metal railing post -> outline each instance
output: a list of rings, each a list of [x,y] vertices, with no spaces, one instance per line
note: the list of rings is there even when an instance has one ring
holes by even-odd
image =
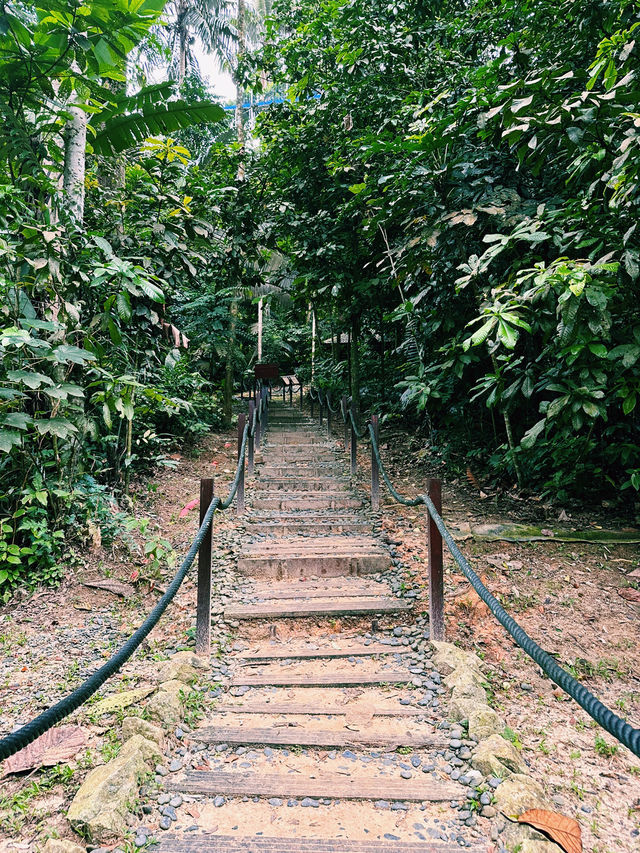
[[[379,467],[374,447],[378,445],[379,427],[379,419],[377,415],[371,415],[371,422],[375,440],[371,444],[371,507],[374,512],[379,511],[380,503],[379,472]]]
[[[263,391],[263,423],[262,432],[264,433],[268,426],[268,402],[268,393],[265,388]]]
[[[248,406],[248,420],[250,432],[248,438],[248,459],[247,472],[250,477],[254,474],[254,450],[255,434],[252,430],[253,418],[255,410],[255,401],[250,400]]]
[[[240,473],[236,498],[237,499],[236,508],[236,515],[240,515],[244,513],[244,487],[245,475],[244,459],[240,467]],[[238,461],[241,462],[241,452],[243,436],[246,423],[246,416],[243,412],[238,415]]]
[[[444,613],[443,566],[443,546],[442,537],[434,521],[428,512],[428,556],[430,640],[445,641]],[[437,479],[428,479],[427,492],[438,513],[441,514],[441,481]]]
[[[357,468],[357,438],[355,430],[352,423],[351,427],[350,448],[350,468],[351,476],[354,477],[356,476]]]
[[[343,418],[345,423],[345,434],[344,441],[345,451],[347,451],[349,447],[349,421],[347,405],[347,396],[343,394],[341,402]]]
[[[210,652],[211,608],[211,570],[212,536],[213,521],[202,541],[198,553],[197,598],[196,629],[196,654],[208,656]],[[213,478],[200,479],[200,527],[214,496],[214,482]]]

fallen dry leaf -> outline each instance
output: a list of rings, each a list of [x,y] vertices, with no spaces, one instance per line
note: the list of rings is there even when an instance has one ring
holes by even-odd
[[[529,809],[517,818],[520,823],[526,823],[547,834],[568,853],[582,853],[583,849],[580,827],[576,820],[552,811],[540,809]]]
[[[74,724],[51,729],[14,755],[5,760],[2,771],[2,776],[18,773],[42,767],[48,767],[73,758],[86,744],[86,734],[83,728]]]
[[[190,816],[195,819],[198,819],[200,816],[200,812],[198,808],[194,805],[185,806],[184,811]]]
[[[626,588],[624,589],[619,589],[618,592],[619,595],[626,600],[631,602],[640,604],[640,590],[632,588]]]
[[[194,499],[189,502],[180,510],[179,517],[182,518],[186,517],[188,515],[189,511],[195,509],[199,504],[199,499]]]

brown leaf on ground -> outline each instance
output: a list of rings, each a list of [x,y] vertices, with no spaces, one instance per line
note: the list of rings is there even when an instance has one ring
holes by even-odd
[[[568,853],[582,853],[583,847],[580,827],[576,820],[552,811],[540,809],[529,809],[518,817],[519,823],[526,823],[547,834]]]
[[[86,745],[86,734],[83,728],[74,724],[51,729],[43,734],[32,743],[9,758],[5,760],[2,771],[2,776],[5,776],[39,768],[53,766],[61,762],[71,760]]]
[[[640,604],[640,590],[632,588],[626,588],[622,589],[618,589],[618,593],[621,597],[630,602]]]
[[[83,582],[83,586],[105,590],[122,597],[127,598],[135,593],[135,588],[129,584],[123,583],[116,580],[106,579],[100,579],[96,580],[88,580]]]

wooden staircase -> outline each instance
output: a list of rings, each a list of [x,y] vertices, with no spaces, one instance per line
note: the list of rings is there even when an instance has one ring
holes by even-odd
[[[161,835],[159,851],[228,853],[430,853],[448,853],[461,849],[456,830],[444,829],[451,820],[451,803],[464,803],[468,789],[443,774],[433,756],[445,754],[450,742],[433,712],[419,707],[412,686],[421,667],[411,666],[412,646],[401,645],[394,635],[413,624],[412,601],[395,594],[383,576],[391,567],[390,555],[373,531],[374,520],[346,477],[344,454],[297,410],[272,404],[260,472],[247,491],[246,546],[238,558],[238,572],[243,578],[243,600],[228,604],[224,612],[227,623],[238,626],[229,688],[207,720],[188,737],[189,748],[206,757],[196,767],[171,776],[165,783],[166,790],[195,798],[199,817],[192,826]],[[400,816],[407,816],[419,829],[398,830]],[[485,845],[464,847],[478,853],[487,849]]]

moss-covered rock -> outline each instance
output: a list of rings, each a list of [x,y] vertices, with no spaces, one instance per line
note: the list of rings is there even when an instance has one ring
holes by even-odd
[[[525,764],[520,754],[513,745],[498,734],[494,734],[480,743],[476,749],[471,761],[473,767],[486,776],[506,777],[514,773],[519,774],[525,770]]]
[[[89,774],[73,799],[67,815],[73,829],[91,841],[105,841],[121,835],[130,808],[137,800],[139,783],[147,771],[147,761],[157,760],[161,757],[158,745],[154,742],[136,734],[124,743],[118,755],[106,764],[95,769]]]

